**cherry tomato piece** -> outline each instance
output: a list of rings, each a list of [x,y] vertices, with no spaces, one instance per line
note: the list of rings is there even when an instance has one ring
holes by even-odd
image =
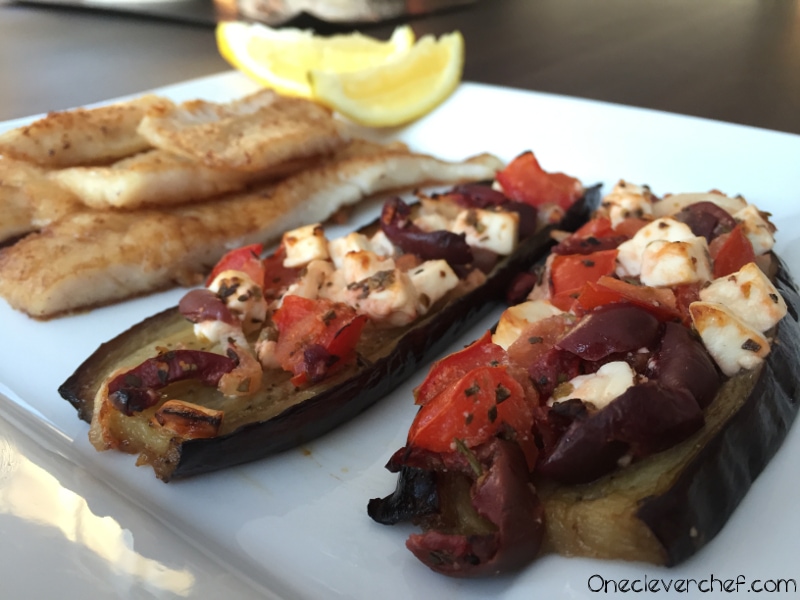
[[[487,331],[483,336],[465,348],[435,362],[424,381],[414,391],[415,403],[421,405],[426,404],[445,389],[460,379],[474,368],[484,365],[498,366],[508,364],[508,357],[506,351],[500,346],[491,342],[491,332]]]
[[[531,469],[535,463],[536,449],[532,433],[533,421],[533,410],[526,402],[523,387],[507,371],[506,366],[481,366],[470,371],[421,407],[409,431],[408,445],[440,453],[457,452],[459,443],[470,449],[489,441],[504,428],[512,428]]]
[[[278,337],[275,354],[280,366],[296,376],[291,380],[297,385],[310,381],[315,382],[346,364],[355,357],[355,348],[368,318],[364,315],[358,315],[353,307],[325,299],[312,300],[298,296],[290,295],[285,297],[282,305],[272,317],[278,331]]]
[[[254,244],[238,248],[227,253],[220,259],[211,272],[206,282],[206,286],[209,286],[218,275],[224,271],[229,270],[234,270],[244,272],[256,283],[261,284],[264,278],[264,269],[260,257],[263,250],[263,244]]]
[[[600,277],[613,274],[616,267],[616,258],[618,253],[616,249],[595,252],[588,254],[560,255],[554,256],[550,269],[550,277],[551,295],[555,297],[561,294],[580,290],[586,282],[596,282]]]
[[[729,233],[720,235],[712,241],[709,248],[713,261],[713,273],[715,278],[723,277],[737,271],[747,264],[755,260],[755,254],[752,244],[745,234],[740,224],[734,227]]]
[[[580,181],[563,173],[549,173],[543,170],[532,152],[528,151],[518,156],[501,171],[497,173],[496,179],[500,184],[506,196],[510,199],[539,207],[546,204],[555,204],[566,210],[583,195],[584,191]]]

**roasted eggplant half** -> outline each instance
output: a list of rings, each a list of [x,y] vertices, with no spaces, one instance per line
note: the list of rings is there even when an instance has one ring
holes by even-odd
[[[218,299],[239,295],[243,288],[225,284],[213,294],[198,289],[187,294],[179,307],[171,308],[140,323],[98,348],[58,390],[77,409],[79,417],[91,423],[89,438],[98,449],[112,448],[139,455],[137,463],[151,465],[160,479],[168,481],[251,461],[308,441],[349,420],[388,393],[438,353],[463,329],[500,302],[514,277],[537,261],[551,245],[553,228],[573,230],[586,220],[599,201],[598,188],[590,188],[552,223],[537,222],[537,209],[505,198],[490,187],[472,184],[451,190],[445,199],[457,208],[463,201],[480,210],[513,212],[519,227],[518,244],[508,256],[463,244],[470,234],[451,235],[447,232],[423,231],[411,221],[428,202],[442,200],[442,194],[421,197],[413,206],[394,198],[385,204],[380,219],[358,230],[365,237],[382,232],[408,261],[417,264],[432,257],[448,260],[459,282],[414,320],[376,324],[357,315],[347,322],[359,324],[349,332],[355,346],[346,361],[333,349],[345,327],[339,328],[329,345],[312,344],[302,347],[291,368],[264,368],[260,383],[240,378],[231,393],[223,393],[226,378],[243,364],[242,342],[228,338],[227,350],[209,352],[209,341],[194,332],[211,315],[224,322],[229,317]],[[310,242],[284,236],[284,243],[271,257],[282,257],[274,272],[267,268],[266,277],[279,281],[288,256],[286,245],[294,242],[305,253]],[[379,284],[374,277],[347,285],[349,292],[368,294]],[[271,319],[280,327],[278,313],[287,306],[287,294]],[[331,311],[316,318],[326,324],[338,317]],[[258,340],[268,346],[274,341],[262,330]],[[314,228],[305,232],[311,238],[319,233]]]
[[[408,538],[407,548],[430,569],[449,576],[470,577],[516,570],[543,554],[630,560],[672,566],[693,555],[718,533],[780,445],[795,417],[800,396],[796,366],[800,360],[800,296],[785,264],[771,252],[774,228],[766,215],[740,199],[719,194],[677,195],[659,202],[647,188],[621,183],[603,201],[595,218],[554,247],[541,277],[524,302],[506,309],[495,329],[461,351],[437,361],[414,394],[420,409],[410,427],[406,445],[392,456],[386,468],[399,474],[393,494],[368,501],[368,515],[383,525],[410,521],[424,530]],[[487,506],[483,491],[490,484],[494,490],[494,502]],[[508,468],[515,453],[516,469]]]

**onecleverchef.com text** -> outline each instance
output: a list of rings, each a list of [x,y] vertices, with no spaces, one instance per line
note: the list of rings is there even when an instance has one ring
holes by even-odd
[[[643,577],[631,579],[618,579],[606,578],[599,574],[595,574],[588,578],[587,584],[590,591],[601,594],[674,592],[691,594],[702,593],[793,593],[797,593],[797,584],[794,578],[785,578],[761,579],[755,578],[749,579],[743,575],[739,575],[734,578],[724,578],[713,575],[703,578],[692,578],[672,579]]]

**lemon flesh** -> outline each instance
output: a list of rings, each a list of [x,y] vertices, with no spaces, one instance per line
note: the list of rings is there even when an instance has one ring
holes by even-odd
[[[423,36],[409,51],[396,55],[377,66],[351,72],[337,73],[321,70],[312,70],[310,76],[313,97],[359,124],[376,127],[398,126],[416,119],[431,111],[454,91],[461,79],[464,61],[464,39],[458,31],[436,39],[431,36]]]
[[[407,25],[397,27],[388,41],[382,41],[357,33],[324,37],[315,35],[312,31],[290,28],[274,29],[262,24],[230,21],[219,23],[216,30],[217,45],[221,54],[231,65],[265,86],[285,94],[306,97],[312,97],[312,90],[309,83],[309,71],[316,70],[337,73],[343,73],[368,69],[407,52],[414,43],[415,37],[412,29]]]

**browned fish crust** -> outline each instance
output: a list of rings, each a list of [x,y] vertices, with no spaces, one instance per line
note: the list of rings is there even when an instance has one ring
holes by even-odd
[[[460,163],[448,163],[425,155],[413,154],[396,146],[389,147],[355,140],[324,163],[274,184],[195,205],[127,213],[89,210],[69,215],[0,252],[0,293],[14,308],[40,320],[95,307],[179,285],[199,284],[203,275],[227,250],[247,243],[276,241],[284,231],[307,223],[324,221],[341,207],[354,204],[374,194],[433,183],[491,179],[502,164],[496,157],[485,155]]]

